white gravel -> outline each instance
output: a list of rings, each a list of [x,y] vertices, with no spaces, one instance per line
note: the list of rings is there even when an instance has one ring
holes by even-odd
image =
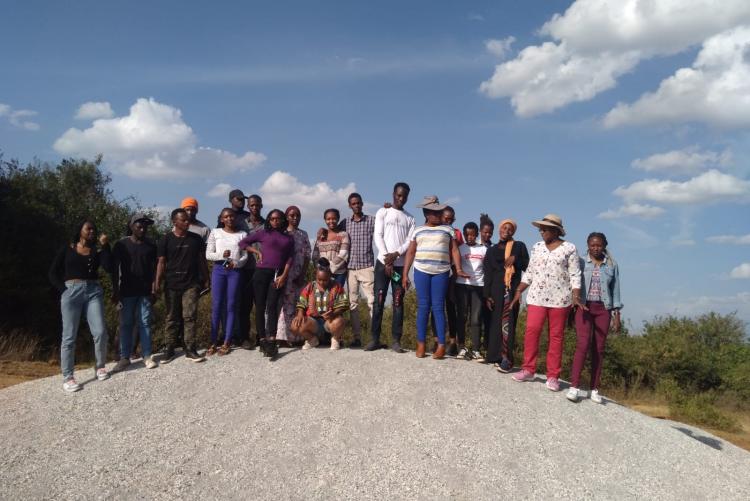
[[[93,379],[93,369],[77,374],[87,384],[79,394],[64,394],[59,376],[25,383],[0,391],[0,435],[3,453],[0,462],[0,499],[509,499],[750,499],[750,453],[702,431],[682,424],[650,418],[616,404],[569,403],[562,393],[550,393],[541,382],[517,383],[487,366],[465,361],[417,359],[410,353],[317,350],[281,350],[282,357],[272,363],[255,352],[240,351],[196,365],[183,357],[151,371],[138,364],[102,383]]]

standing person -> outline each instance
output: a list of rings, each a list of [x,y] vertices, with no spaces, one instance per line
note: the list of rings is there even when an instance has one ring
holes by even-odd
[[[239,242],[248,234],[244,231],[238,230],[236,226],[236,212],[231,208],[224,208],[220,214],[220,223],[223,227],[212,230],[208,240],[205,254],[206,259],[214,262],[211,279],[212,303],[211,330],[210,334],[211,344],[206,353],[209,356],[214,354],[225,355],[231,351],[231,340],[236,320],[236,308],[241,282],[240,271],[247,261],[247,253],[239,249]],[[219,326],[223,322],[225,335],[224,343],[217,350],[217,343]]]
[[[485,304],[490,314],[489,328],[487,337],[488,343],[486,360],[490,363],[494,363],[498,371],[506,373],[512,369],[514,362],[513,356],[517,321],[521,303],[516,302],[511,308],[511,302],[519,285],[523,272],[527,269],[529,261],[528,251],[524,243],[513,239],[517,226],[513,219],[503,219],[499,226],[499,242],[488,249],[484,262],[485,280],[484,292]]]
[[[350,348],[361,347],[361,328],[360,315],[358,310],[360,294],[364,296],[367,302],[370,320],[372,319],[374,298],[374,264],[373,241],[375,226],[375,218],[363,213],[363,201],[361,195],[357,192],[349,194],[348,203],[353,215],[341,221],[340,229],[346,232],[350,239],[350,246],[347,275],[347,281],[353,339]]]
[[[425,225],[417,227],[412,233],[404,264],[402,277],[403,287],[407,290],[409,285],[408,272],[414,263],[414,280],[417,292],[417,343],[416,356],[422,359],[425,355],[425,342],[430,313],[434,316],[436,334],[438,338],[438,345],[432,356],[435,359],[442,359],[445,355],[445,329],[446,325],[445,310],[445,301],[451,270],[451,261],[455,264],[457,277],[469,277],[463,271],[453,228],[443,223],[443,210],[447,205],[439,203],[438,196],[425,196],[423,200],[417,207],[422,208],[426,221]]]
[[[209,285],[207,267],[204,254],[204,244],[198,235],[189,231],[189,217],[183,208],[172,210],[171,219],[174,228],[161,238],[157,245],[157,270],[152,294],[157,295],[164,280],[165,284],[165,298],[167,313],[165,331],[167,342],[166,352],[160,362],[168,363],[174,359],[180,321],[184,327],[185,343],[185,357],[194,362],[201,362],[206,359],[196,352],[196,323],[198,311],[198,300],[201,287],[208,289]]]
[[[241,270],[241,286],[238,313],[239,320],[236,325],[235,341],[241,348],[249,350],[253,349],[257,346],[259,339],[254,344],[250,340],[250,321],[252,310],[254,303],[254,296],[252,280],[256,266],[255,258],[253,254],[249,252],[247,264]],[[248,235],[264,229],[265,221],[261,214],[263,206],[262,199],[259,195],[253,194],[247,198],[247,206],[249,215],[244,221],[247,226],[247,230]],[[252,246],[258,250],[261,246],[256,243]]]
[[[116,371],[124,370],[131,363],[130,359],[133,346],[134,325],[137,325],[140,341],[141,351],[146,368],[152,369],[158,366],[152,355],[152,338],[151,329],[152,307],[156,299],[153,290],[157,264],[157,252],[156,245],[145,237],[146,229],[155,222],[143,213],[137,213],[131,217],[129,224],[129,235],[116,242],[113,248],[112,296],[114,302],[119,305],[120,359],[115,367]]]
[[[246,200],[248,199],[240,189],[234,189],[230,191],[229,196],[230,207],[235,213],[235,225],[238,230],[248,232],[249,230],[246,220],[250,216],[250,212],[244,210]],[[217,227],[221,227],[221,215],[220,213],[217,223]]]
[[[311,246],[307,232],[299,228],[301,220],[301,210],[296,206],[292,205],[286,209],[285,214],[288,223],[287,234],[291,236],[294,242],[294,251],[292,264],[282,300],[282,307],[277,329],[276,339],[292,345],[297,343],[304,338],[291,331],[291,324],[295,316],[296,307],[300,292],[305,285],[308,266],[310,262]]]
[[[448,289],[445,300],[445,307],[447,319],[448,332],[449,342],[447,352],[448,356],[455,356],[459,353],[456,342],[457,326],[457,319],[456,296],[455,287],[456,283],[455,268],[456,264],[452,262],[452,267],[453,271],[450,275]],[[453,227],[456,218],[455,211],[451,206],[447,205],[442,213],[442,223],[450,227],[454,234],[457,246],[463,245],[464,241],[461,231]]]
[[[621,329],[620,310],[623,306],[620,297],[620,285],[618,265],[607,249],[607,238],[603,233],[593,232],[587,238],[588,251],[586,257],[579,260],[583,271],[583,279],[581,285],[581,293],[586,299],[586,306],[577,308],[575,318],[577,340],[571,375],[571,386],[565,397],[574,402],[578,400],[580,377],[588,353],[591,352],[591,400],[596,403],[603,403],[598,390],[606,342],[611,322],[613,330],[618,333]]]
[[[461,268],[467,273],[468,277],[457,277],[455,290],[457,314],[458,358],[464,358],[481,359],[480,349],[481,343],[481,316],[483,308],[483,295],[484,277],[483,262],[488,249],[477,240],[479,233],[479,228],[475,222],[467,222],[463,228],[465,243],[459,246],[459,253],[461,260]],[[465,346],[467,315],[472,338],[472,351],[468,351]]]
[[[319,231],[312,253],[312,258],[315,262],[322,257],[327,259],[330,263],[333,280],[344,287],[346,284],[347,263],[349,255],[350,238],[346,231],[339,230],[340,212],[334,208],[329,208],[324,213],[324,220],[326,224],[326,228]]]
[[[199,235],[205,244],[206,243],[211,230],[206,224],[197,219],[197,216],[199,208],[197,199],[191,197],[187,197],[182,200],[180,207],[184,209],[188,216],[189,222],[189,226],[188,231]]]
[[[311,349],[319,345],[320,339],[327,333],[331,335],[331,344],[330,349],[335,351],[340,349],[345,323],[343,316],[349,308],[348,299],[344,288],[332,278],[329,261],[325,258],[320,258],[316,263],[316,278],[302,289],[296,307],[297,312],[291,326],[292,332],[305,338],[304,350]]]
[[[104,316],[103,291],[99,281],[99,266],[111,273],[111,253],[107,235],[101,234],[98,239],[101,249],[96,250],[97,232],[95,224],[89,220],[84,220],[77,227],[71,241],[58,251],[53,261],[48,275],[51,283],[61,292],[62,337],[61,348],[61,367],[63,378],[63,389],[67,392],[79,391],[82,387],[74,378],[75,346],[81,315],[85,315],[95,346],[95,373],[98,380],[103,381],[111,376],[105,368],[108,336],[106,329]]]
[[[402,181],[394,184],[392,206],[379,209],[375,216],[374,239],[378,254],[374,272],[374,288],[375,300],[373,308],[371,331],[372,339],[364,350],[371,351],[381,348],[380,341],[382,319],[389,283],[392,291],[392,350],[398,353],[403,353],[400,343],[403,327],[403,304],[404,288],[402,283],[404,259],[404,255],[410,244],[409,236],[415,227],[414,217],[404,209],[410,192],[410,186]]]
[[[581,274],[577,252],[573,244],[560,238],[566,234],[561,219],[557,214],[548,214],[541,220],[531,222],[534,226],[538,227],[543,240],[533,246],[528,268],[523,274],[519,285],[510,304],[511,309],[520,301],[521,295],[528,287],[527,304],[527,321],[524,344],[524,359],[521,371],[512,376],[515,381],[521,382],[534,380],[540,337],[545,321],[549,321],[549,345],[546,362],[547,370],[546,387],[552,391],[559,391],[559,384],[565,323],[571,306],[582,307],[580,296]]]
[[[276,208],[269,213],[263,229],[250,234],[240,241],[239,248],[255,254],[256,260],[256,267],[252,281],[256,310],[255,314],[256,328],[256,335],[263,354],[269,357],[275,357],[278,352],[278,346],[275,341],[282,298],[292,263],[294,248],[294,240],[286,232],[287,224],[284,213]],[[254,243],[260,243],[260,250],[253,247]]]
[[[481,244],[485,246],[488,249],[492,247],[491,239],[494,233],[495,227],[493,220],[485,213],[480,213],[479,232]],[[492,312],[488,307],[486,301],[483,301],[481,314],[483,337],[486,349],[489,349],[488,341],[490,338],[491,332]]]

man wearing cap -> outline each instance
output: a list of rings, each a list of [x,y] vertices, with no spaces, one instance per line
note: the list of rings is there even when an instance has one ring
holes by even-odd
[[[205,244],[210,233],[210,228],[205,224],[197,219],[198,207],[198,200],[192,197],[187,197],[182,200],[180,207],[184,209],[188,216],[190,224],[188,231],[199,235]]]
[[[374,301],[371,331],[372,339],[365,349],[367,352],[381,348],[380,341],[382,318],[389,284],[392,290],[392,349],[399,353],[403,352],[400,343],[403,327],[403,304],[404,288],[402,282],[404,255],[410,244],[409,237],[415,227],[415,218],[404,209],[410,192],[410,186],[402,181],[394,185],[392,206],[378,209],[375,217],[374,240],[378,252],[374,273]]]
[[[235,211],[235,223],[238,230],[248,232],[247,222],[246,221],[250,214],[250,213],[244,210],[245,204],[247,198],[241,190],[237,189],[233,189],[229,194],[230,208]]]
[[[145,237],[146,229],[155,222],[144,213],[137,213],[131,217],[128,228],[128,235],[115,243],[112,253],[113,257],[112,289],[113,300],[119,307],[120,351],[120,359],[115,367],[116,371],[122,370],[129,365],[133,342],[134,325],[136,324],[140,337],[140,344],[144,363],[147,368],[154,369],[157,365],[152,356],[152,342],[150,322],[152,314],[152,306],[156,298],[153,292],[153,286],[157,264],[157,254],[156,245]]]

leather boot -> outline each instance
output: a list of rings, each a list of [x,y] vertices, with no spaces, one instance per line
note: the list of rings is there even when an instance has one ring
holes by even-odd
[[[445,346],[444,344],[438,344],[437,348],[434,352],[432,356],[433,359],[443,359],[445,356],[446,351]]]
[[[417,342],[416,355],[417,358],[424,358],[425,356],[425,343],[423,342]]]

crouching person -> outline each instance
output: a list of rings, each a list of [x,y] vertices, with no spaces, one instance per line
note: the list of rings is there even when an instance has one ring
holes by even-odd
[[[296,315],[291,324],[291,332],[304,338],[305,342],[303,349],[310,349],[318,346],[321,337],[327,332],[331,334],[331,351],[340,349],[345,323],[343,314],[349,310],[349,303],[347,295],[343,287],[333,280],[329,261],[321,257],[316,263],[316,275],[315,280],[307,284],[302,290],[296,306]]]

